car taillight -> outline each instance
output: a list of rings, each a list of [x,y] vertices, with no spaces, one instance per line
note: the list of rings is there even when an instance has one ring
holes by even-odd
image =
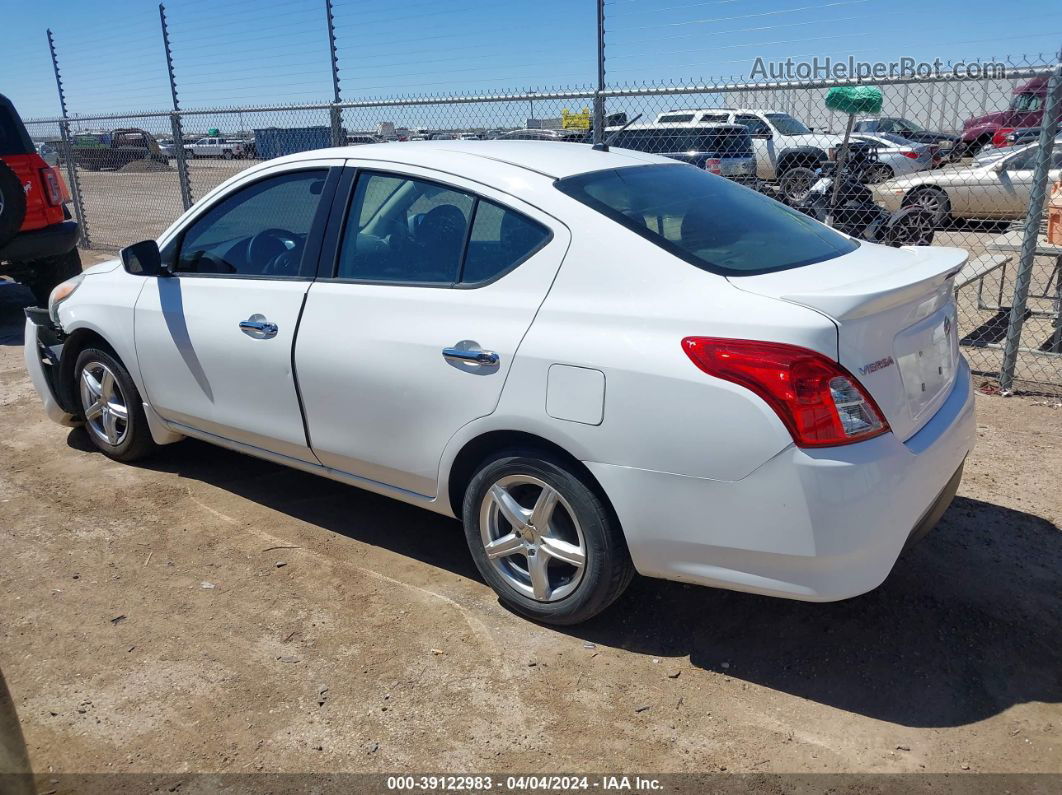
[[[907,158],[915,160],[919,158],[919,153],[914,151],[904,151],[903,154]]]
[[[682,340],[683,349],[694,364],[705,373],[750,389],[770,405],[790,432],[796,444],[802,447],[820,447],[842,445],[872,438],[888,431],[889,427],[875,401],[845,368],[820,353],[797,346],[779,343],[706,337],[688,337]]]
[[[45,195],[49,204],[55,206],[62,203],[62,193],[57,176],[52,168],[47,168],[39,169],[41,180],[45,190]]]
[[[1004,127],[995,132],[992,138],[992,146],[998,148],[1006,145],[1006,137],[1009,133],[1013,132],[1014,128],[1008,128]]]
[[[710,158],[705,161],[704,169],[712,174],[721,175],[721,161],[717,158]]]

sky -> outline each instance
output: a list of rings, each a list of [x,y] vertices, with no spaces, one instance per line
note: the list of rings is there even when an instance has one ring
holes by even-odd
[[[1011,57],[1049,58],[1062,44],[1062,3],[1045,0],[965,0],[931,4],[921,0],[607,0],[606,7],[607,82],[610,86],[748,77],[754,60],[809,59],[813,56],[891,61],[906,56],[921,60],[969,60]],[[342,99],[589,87],[596,82],[596,0],[409,0],[405,2],[334,1]],[[45,30],[53,29],[70,114],[169,110],[171,105],[157,3],[134,0],[0,0],[0,51],[5,54],[0,90],[14,101],[24,118],[53,117],[60,112]],[[332,88],[324,0],[172,0],[166,4],[180,103],[184,109],[331,100]]]

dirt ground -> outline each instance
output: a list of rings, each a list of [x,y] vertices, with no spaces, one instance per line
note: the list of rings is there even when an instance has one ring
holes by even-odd
[[[935,532],[902,557],[884,586],[841,604],[805,604],[638,578],[605,616],[564,631],[533,624],[506,611],[477,576],[458,523],[365,492],[188,440],[137,466],[116,464],[94,451],[84,433],[48,422],[23,370],[21,334],[24,289],[0,283],[0,664],[19,712],[32,763],[39,773],[141,771],[664,772],[1062,772],[1062,410],[1055,399],[978,397],[979,438],[958,497]]]

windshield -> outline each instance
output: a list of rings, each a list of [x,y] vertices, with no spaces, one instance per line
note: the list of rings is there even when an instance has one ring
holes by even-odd
[[[1018,111],[1034,111],[1041,110],[1043,105],[1043,97],[1037,94],[1019,94],[1014,97],[1011,104],[1011,109]]]
[[[781,113],[769,113],[765,116],[773,124],[780,134],[785,135],[803,135],[811,132],[808,127],[798,120],[787,114]]]
[[[555,184],[558,189],[686,261],[703,269],[726,274],[745,275],[793,268],[838,257],[857,249],[858,243],[760,193],[685,164],[661,164],[592,172],[558,180]]]

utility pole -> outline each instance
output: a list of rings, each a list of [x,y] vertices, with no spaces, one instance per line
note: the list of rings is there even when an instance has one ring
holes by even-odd
[[[604,0],[597,0],[597,69],[598,73],[597,88],[594,95],[593,110],[593,141],[595,146],[603,144],[605,119],[604,104],[605,76],[605,8]]]
[[[75,216],[79,226],[79,238],[81,246],[85,248],[91,248],[91,240],[84,211],[83,201],[73,152],[68,119],[68,112],[52,29],[47,29],[47,38],[61,109],[62,120],[60,124],[60,130],[63,152]]]
[[[324,0],[325,6],[331,66],[331,73],[334,93],[333,102],[330,112],[331,142],[333,146],[341,146],[345,144],[345,137],[343,131],[341,113],[339,106],[341,99],[340,81],[336,43],[332,0]]]
[[[179,108],[179,102],[165,10],[164,4],[160,4],[159,8],[161,29],[163,40],[173,111],[170,115],[175,160],[176,159],[182,204],[185,210],[189,209],[193,202],[188,166],[183,141],[183,133]]]

